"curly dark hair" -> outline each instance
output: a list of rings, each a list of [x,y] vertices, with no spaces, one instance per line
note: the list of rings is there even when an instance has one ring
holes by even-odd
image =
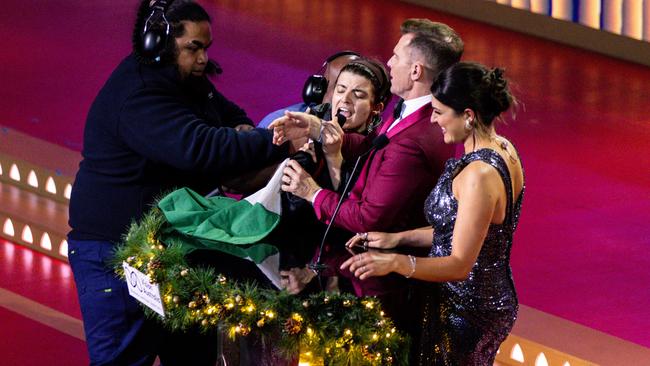
[[[190,0],[168,0],[167,8],[165,12],[165,16],[170,25],[170,35],[167,39],[164,47],[160,54],[160,60],[158,61],[143,54],[142,49],[143,41],[142,36],[146,20],[152,12],[152,6],[150,6],[150,0],[142,0],[138,8],[135,25],[132,36],[132,42],[133,52],[139,62],[145,64],[150,64],[159,63],[162,65],[167,65],[175,63],[176,57],[178,51],[175,44],[174,39],[183,36],[185,32],[185,28],[182,22],[184,21],[199,22],[204,21],[211,22],[211,18],[202,6],[195,2]],[[153,27],[165,28],[163,24],[154,24]]]

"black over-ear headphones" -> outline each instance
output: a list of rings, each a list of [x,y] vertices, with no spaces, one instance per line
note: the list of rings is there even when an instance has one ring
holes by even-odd
[[[315,104],[321,104],[326,93],[328,85],[328,80],[322,74],[329,63],[340,57],[348,55],[360,57],[362,56],[356,52],[348,50],[335,53],[327,58],[319,70],[318,74],[310,76],[306,81],[303,88],[302,95],[304,103],[308,105]]]
[[[166,45],[171,32],[171,28],[170,24],[167,20],[165,15],[168,5],[168,0],[157,0],[149,7],[153,9],[145,22],[142,34],[142,52],[143,56],[157,62],[160,61],[160,55]],[[174,0],[169,0],[170,4]]]

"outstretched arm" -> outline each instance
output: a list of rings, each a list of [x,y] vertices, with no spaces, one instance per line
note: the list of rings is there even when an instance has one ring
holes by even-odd
[[[122,112],[114,133],[118,134],[129,148],[152,161],[165,164],[181,170],[203,175],[205,179],[217,183],[222,179],[264,167],[286,155],[286,148],[279,148],[271,143],[272,134],[258,128],[247,132],[237,132],[234,128],[216,127],[208,121],[202,119],[178,100],[177,96],[170,92],[153,88],[145,88],[133,94],[122,106]],[[241,121],[234,118],[231,122],[240,124],[244,121],[243,116]]]
[[[393,272],[409,277],[432,282],[455,281],[466,279],[477,259],[488,231],[489,226],[493,219],[499,198],[503,193],[503,185],[497,172],[486,164],[481,162],[474,162],[467,167],[457,178],[455,193],[458,200],[458,214],[453,234],[451,255],[445,257],[419,258],[400,254],[388,253],[368,252],[353,256],[342,265],[342,269],[347,268],[361,279],[383,275]]]
[[[376,248],[383,249],[391,249],[400,246],[422,247],[426,248],[431,246],[433,235],[433,229],[429,226],[420,228],[396,233],[368,232],[358,233],[346,242],[346,247],[351,248],[357,246],[361,246],[368,249]]]
[[[322,121],[317,117],[307,113],[301,112],[297,112],[285,111],[285,114],[271,123],[268,128],[273,130],[273,142],[278,145],[290,140],[309,138],[316,140],[320,137],[321,127]]]

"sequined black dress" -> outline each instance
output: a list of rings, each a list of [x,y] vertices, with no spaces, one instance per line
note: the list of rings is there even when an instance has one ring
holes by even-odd
[[[523,194],[523,189],[513,206],[511,179],[505,161],[492,149],[482,149],[465,155],[460,159],[450,159],[446,164],[445,169],[436,186],[425,203],[425,214],[435,230],[430,257],[450,256],[453,230],[457,216],[458,203],[452,193],[452,180],[471,162],[481,160],[493,166],[500,174],[505,185],[508,198],[506,216],[503,224],[491,225],[477,260],[466,281],[431,283],[425,295],[422,334],[419,340],[419,365],[492,365],[499,346],[509,333],[516,318],[518,304],[509,263],[513,234],[518,222]]]

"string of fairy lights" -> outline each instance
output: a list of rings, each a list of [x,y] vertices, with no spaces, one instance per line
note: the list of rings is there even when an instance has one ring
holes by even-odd
[[[179,331],[197,329],[207,332],[222,330],[233,338],[255,333],[264,340],[271,341],[282,355],[290,358],[304,355],[321,360],[328,365],[382,365],[405,364],[408,339],[396,330],[391,320],[385,316],[378,301],[372,297],[358,298],[351,294],[321,292],[304,297],[291,295],[284,291],[278,291],[227,279],[213,268],[193,267],[188,264],[179,238],[173,238],[164,243],[159,240],[160,234],[166,223],[164,215],[155,207],[138,223],[132,224],[123,244],[116,252],[114,265],[119,275],[124,276],[122,265],[124,261],[147,275],[150,281],[159,285],[165,314],[164,318],[148,308],[143,306],[147,315],[158,319],[170,329]]]

